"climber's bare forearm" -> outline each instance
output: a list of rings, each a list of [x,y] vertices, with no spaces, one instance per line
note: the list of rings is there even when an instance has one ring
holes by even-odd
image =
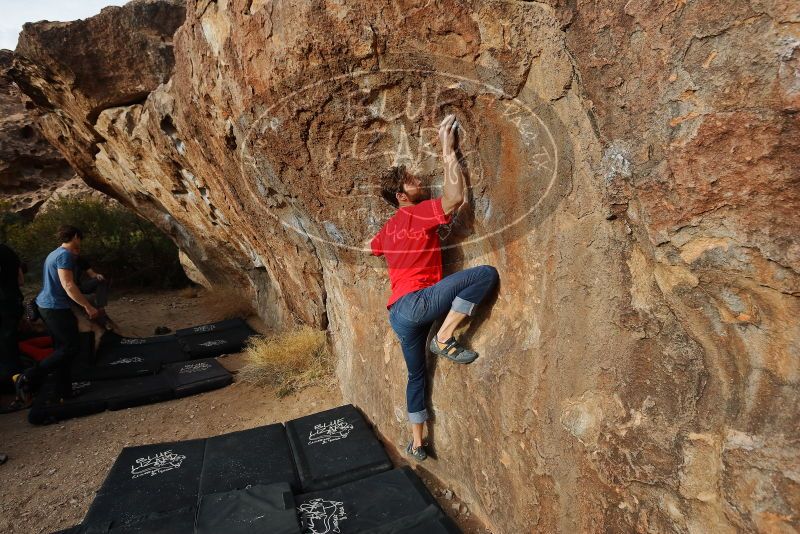
[[[462,204],[464,199],[464,177],[457,158],[454,151],[443,156],[444,174],[444,182],[442,200],[442,207],[444,212],[448,214]]]

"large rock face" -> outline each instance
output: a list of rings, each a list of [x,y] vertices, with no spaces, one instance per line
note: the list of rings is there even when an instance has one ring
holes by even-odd
[[[498,267],[502,284],[464,335],[482,356],[469,367],[429,361],[435,457],[423,466],[448,482],[495,531],[787,532],[800,528],[800,240],[800,121],[800,15],[789,0],[664,2],[352,1],[197,0],[183,3],[149,0],[107,9],[89,21],[25,26],[12,75],[41,109],[43,131],[89,182],[142,213],[170,234],[209,283],[242,289],[269,325],[284,326],[298,321],[329,329],[344,396],[364,409],[390,443],[405,444],[405,365],[385,311],[388,284],[383,259],[368,256],[364,246],[392,211],[376,194],[377,175],[393,163],[406,162],[437,184],[442,175],[434,129],[445,112],[455,111],[463,126],[460,149],[470,184],[470,202],[444,232],[446,272],[484,263]]]
[[[35,114],[26,109],[18,89],[6,75],[6,70],[12,65],[13,55],[9,50],[0,50],[0,201],[7,205],[7,209],[29,216],[34,215],[53,193],[73,177],[74,173],[62,156],[51,144],[40,135],[35,123]]]

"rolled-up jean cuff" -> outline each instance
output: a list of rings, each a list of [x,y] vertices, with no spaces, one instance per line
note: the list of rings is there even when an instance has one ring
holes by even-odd
[[[465,314],[471,316],[474,310],[475,304],[456,296],[452,303],[451,309],[454,311]]]
[[[410,423],[423,423],[428,420],[427,408],[417,412],[409,413],[408,415]]]

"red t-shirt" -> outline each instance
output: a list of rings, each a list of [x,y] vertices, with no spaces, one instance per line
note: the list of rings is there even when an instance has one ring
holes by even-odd
[[[442,265],[440,241],[437,231],[438,226],[450,221],[451,215],[445,214],[442,207],[441,197],[424,201],[412,206],[401,207],[384,225],[371,242],[372,255],[377,256],[385,255],[388,267],[392,292],[387,304],[387,309],[396,301],[405,294],[433,285],[442,279]]]

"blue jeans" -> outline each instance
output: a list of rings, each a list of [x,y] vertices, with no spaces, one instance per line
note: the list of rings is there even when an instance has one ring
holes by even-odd
[[[400,342],[408,370],[407,399],[408,416],[411,423],[422,423],[428,419],[425,403],[426,369],[425,361],[427,337],[432,323],[450,310],[472,316],[476,307],[495,286],[499,280],[498,272],[493,266],[482,265],[451,274],[434,285],[406,294],[392,304],[389,310],[389,321]]]

